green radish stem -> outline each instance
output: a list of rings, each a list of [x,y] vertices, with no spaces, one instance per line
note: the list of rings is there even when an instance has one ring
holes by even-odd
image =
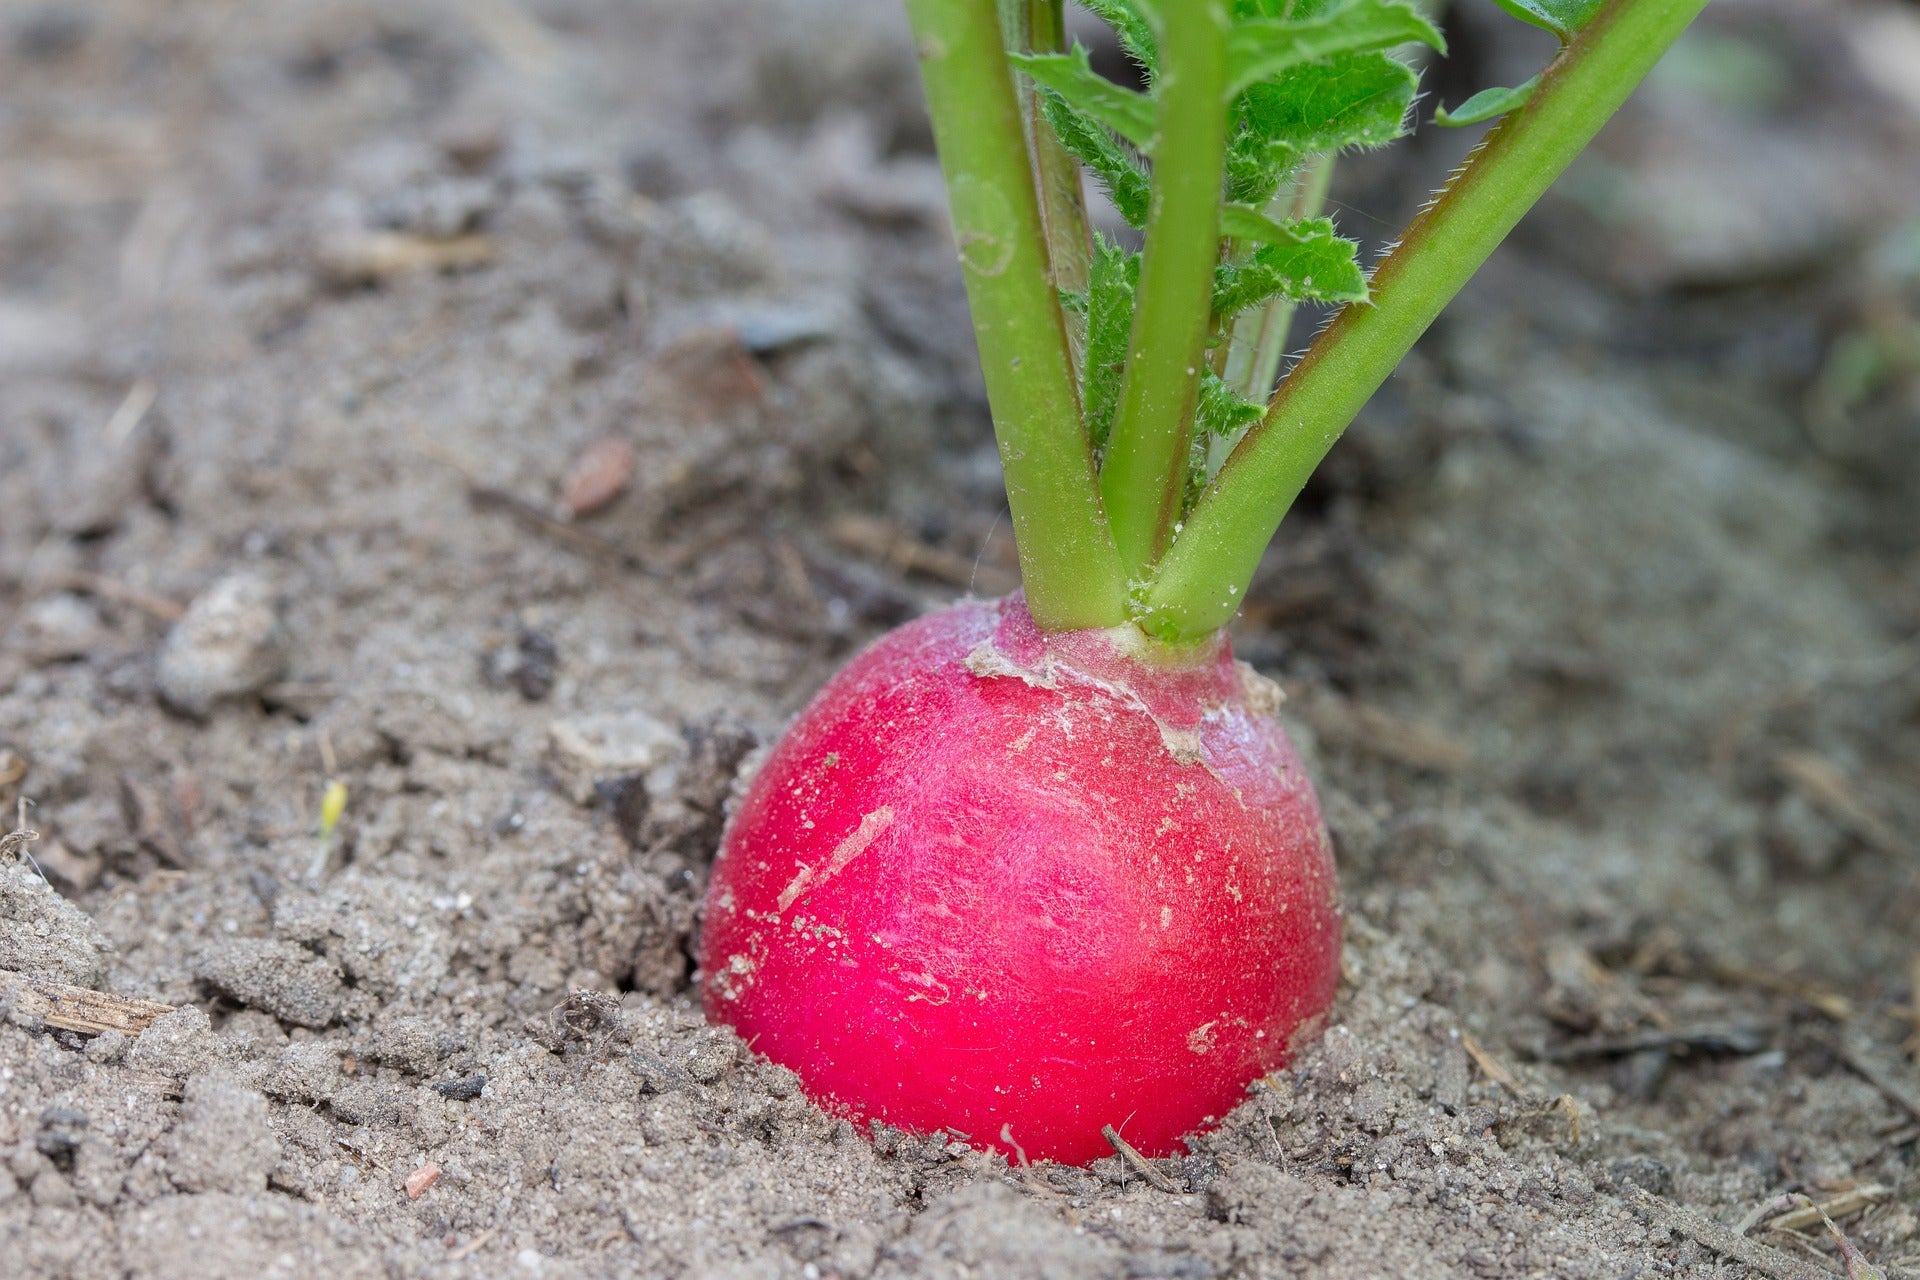
[[[1224,0],[1183,0],[1167,7],[1161,45],[1160,112],[1153,151],[1154,174],[1140,283],[1119,402],[1099,481],[1122,563],[1132,577],[1145,580],[1173,534],[1185,488],[1188,450],[1211,316],[1211,291],[1218,254],[1221,184],[1226,145],[1227,12]]]
[[[1088,287],[1091,253],[1091,235],[1086,213],[1083,183],[1078,161],[1068,152],[1042,116],[1039,89],[1029,85],[1024,108],[1045,229],[1052,284],[1063,292],[1084,293]],[[1063,0],[1022,0],[1024,24],[1022,46],[1029,53],[1052,53],[1066,50],[1066,36]],[[1073,317],[1068,317],[1070,351],[1075,367],[1079,364],[1083,334]]]
[[[1282,294],[1234,321],[1224,377],[1238,394],[1251,400],[1272,395],[1297,303]],[[1319,217],[1330,187],[1334,156],[1317,156],[1300,171],[1294,190],[1283,199],[1276,197],[1269,214],[1298,220]],[[1245,434],[1244,430],[1209,440],[1207,476],[1214,476]]]
[[[1050,275],[1046,236],[1012,72],[1006,56],[995,0],[907,0],[945,180],[1006,484],[1029,610],[1041,627],[1054,630],[1115,626],[1127,618],[1125,577],[1101,507],[1091,448],[1080,425],[1078,398],[1062,311]]]
[[[1202,638],[1226,624],[1238,610],[1264,549],[1313,470],[1417,339],[1524,214],[1584,147],[1704,6],[1706,0],[1613,0],[1566,44],[1524,106],[1503,118],[1373,273],[1370,303],[1349,305],[1317,338],[1196,505],[1138,601],[1140,626],[1170,642]]]

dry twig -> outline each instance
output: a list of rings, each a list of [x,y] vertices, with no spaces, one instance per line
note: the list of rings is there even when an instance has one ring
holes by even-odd
[[[1811,751],[1781,752],[1774,760],[1774,767],[1781,777],[1802,791],[1813,804],[1870,847],[1890,857],[1905,857],[1910,851],[1896,829],[1863,798],[1853,783],[1831,762]]]
[[[1824,1225],[1841,1254],[1849,1280],[1891,1280],[1887,1272],[1871,1263],[1838,1227],[1822,1206],[1816,1204],[1804,1195],[1796,1195],[1794,1199],[1804,1204],[1807,1210],[1813,1212]]]
[[[1153,1165],[1125,1140],[1112,1125],[1105,1125],[1102,1130],[1103,1135],[1124,1162],[1154,1188],[1168,1194],[1180,1194],[1180,1187]]]
[[[1843,1218],[1862,1211],[1889,1198],[1893,1193],[1891,1188],[1878,1184],[1865,1184],[1838,1193],[1823,1201],[1815,1202],[1803,1196],[1797,1198],[1806,1202],[1803,1206],[1772,1217],[1763,1217],[1763,1223],[1767,1230],[1792,1231],[1804,1230],[1835,1218]]]
[[[1544,1061],[1562,1061],[1626,1055],[1653,1049],[1695,1050],[1715,1054],[1750,1054],[1764,1051],[1770,1039],[1768,1030],[1763,1027],[1734,1024],[1708,1024],[1615,1036],[1589,1037],[1556,1046],[1542,1048],[1537,1055]]]
[[[1672,1230],[1693,1240],[1714,1253],[1740,1263],[1773,1280],[1830,1280],[1830,1272],[1737,1234],[1732,1230],[1687,1208],[1675,1205],[1636,1187],[1633,1194],[1635,1203]]]
[[[464,1243],[450,1250],[446,1257],[449,1262],[460,1261],[481,1249],[498,1234],[498,1228],[490,1228],[477,1234]]]
[[[173,600],[136,588],[99,574],[79,571],[70,571],[51,575],[37,580],[35,586],[95,596],[132,607],[168,624],[178,621],[186,612],[186,607]]]
[[[1713,979],[1729,985],[1744,986],[1789,997],[1802,1003],[1831,1020],[1842,1022],[1850,1020],[1855,1012],[1852,1003],[1847,997],[1814,979],[1728,964],[1714,964],[1711,968]]]
[[[0,970],[0,994],[12,1002],[16,1011],[50,1027],[92,1035],[113,1031],[136,1036],[160,1016],[173,1011],[173,1005],[112,995],[77,986],[36,978],[6,970]]]
[[[1461,1031],[1461,1044],[1483,1074],[1490,1080],[1517,1096],[1524,1092],[1518,1079],[1486,1050],[1475,1038],[1466,1032]]]
[[[865,558],[880,561],[898,573],[917,573],[961,588],[973,588],[980,577],[990,578],[989,587],[997,585],[1007,576],[998,566],[979,567],[973,560],[929,545],[887,521],[861,515],[846,515],[835,519],[828,525],[828,535],[840,548]]]
[[[1325,741],[1416,769],[1442,773],[1458,773],[1473,763],[1474,746],[1431,723],[1407,718],[1368,703],[1348,699],[1326,688],[1315,688],[1299,702],[1301,713]]]

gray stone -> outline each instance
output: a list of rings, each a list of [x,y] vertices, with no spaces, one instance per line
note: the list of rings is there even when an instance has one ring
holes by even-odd
[[[160,653],[156,675],[161,698],[171,709],[196,718],[205,717],[217,702],[254,693],[286,672],[288,660],[288,640],[271,586],[259,576],[241,571],[221,579],[195,597],[184,616],[169,631]]]
[[[44,597],[25,606],[6,637],[7,646],[16,650],[30,663],[43,664],[81,657],[105,638],[106,632],[99,615],[92,603],[76,595],[62,593]]]
[[[582,716],[555,722],[548,729],[547,764],[564,791],[578,804],[591,804],[600,783],[629,775],[645,773],[668,762],[681,747],[682,737],[674,728],[638,710]]]

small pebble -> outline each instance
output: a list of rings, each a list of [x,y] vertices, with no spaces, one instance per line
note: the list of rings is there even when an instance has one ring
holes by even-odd
[[[437,1164],[429,1162],[417,1168],[405,1181],[404,1188],[409,1200],[418,1200],[439,1178],[442,1171]]]
[[[245,572],[225,576],[197,596],[166,637],[158,660],[157,679],[161,698],[174,712],[203,719],[218,702],[254,693],[285,673],[288,661],[288,640],[271,586],[261,577]]]
[[[158,1018],[139,1033],[127,1050],[127,1064],[138,1069],[183,1079],[206,1069],[219,1053],[208,1014],[195,1005],[184,1005]]]
[[[577,804],[591,805],[602,781],[645,772],[665,763],[682,748],[681,734],[657,719],[638,710],[582,716],[554,722],[549,728],[548,763],[555,777]]]
[[[448,1100],[465,1101],[481,1097],[487,1083],[485,1074],[475,1074],[458,1079],[436,1083],[432,1086],[433,1090]]]
[[[75,595],[62,593],[37,600],[23,608],[8,638],[10,646],[18,648],[30,664],[41,665],[79,658],[107,637],[97,610],[91,603]]]

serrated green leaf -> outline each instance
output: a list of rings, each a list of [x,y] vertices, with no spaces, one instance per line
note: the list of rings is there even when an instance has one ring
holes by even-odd
[[[1082,0],[1083,6],[1114,29],[1128,55],[1148,72],[1149,82],[1157,69],[1158,47],[1155,29],[1157,15],[1151,6],[1144,6],[1137,0]]]
[[[1116,413],[1132,325],[1133,308],[1140,267],[1140,255],[1126,250],[1098,236],[1091,264],[1087,300],[1087,331],[1082,389],[1083,412],[1090,441],[1096,450],[1103,449]]]
[[[1088,168],[1105,187],[1117,211],[1134,228],[1144,227],[1150,205],[1150,181],[1140,167],[1103,127],[1080,115],[1057,93],[1049,89],[1043,92],[1043,110],[1045,117],[1066,150]]]
[[[1452,110],[1443,107],[1436,110],[1433,119],[1436,124],[1445,127],[1458,127],[1476,124],[1499,117],[1522,106],[1530,97],[1539,80],[1537,75],[1521,84],[1510,88],[1489,88],[1472,95],[1457,108]]]
[[[1406,108],[1410,104],[1419,79],[1411,67],[1379,52],[1341,55],[1296,69],[1280,83],[1255,85],[1242,96],[1237,113],[1244,129],[1264,139],[1285,142],[1301,154],[1328,152],[1355,145],[1376,146],[1392,140],[1402,134]]]
[[[1356,243],[1338,236],[1331,221],[1325,218],[1282,224],[1261,218],[1271,232],[1245,262],[1217,267],[1213,303],[1214,314],[1226,319],[1278,295],[1296,301],[1352,302],[1366,300],[1367,284],[1358,264]]]
[[[1383,51],[1410,42],[1422,42],[1444,53],[1445,43],[1438,29],[1402,0],[1348,0],[1318,17],[1304,20],[1259,18],[1237,23],[1228,35],[1228,101],[1255,84],[1268,81],[1295,68],[1343,53]]]
[[[1263,403],[1244,399],[1238,395],[1217,375],[1208,369],[1202,372],[1195,412],[1196,422],[1208,433],[1223,435],[1237,431],[1258,421],[1265,415],[1266,407]]]
[[[1086,47],[1078,45],[1065,54],[1010,55],[1011,61],[1041,84],[1057,93],[1080,114],[1109,128],[1143,151],[1149,150],[1156,130],[1156,110],[1150,97],[1108,81],[1092,69]]]
[[[1418,76],[1410,67],[1382,53],[1343,54],[1322,62],[1298,67],[1279,81],[1251,86],[1236,103],[1236,131],[1229,144],[1228,189],[1230,199],[1260,206],[1272,196],[1282,177],[1309,155],[1382,145],[1404,134],[1404,124],[1417,87]]]
[[[1556,34],[1564,40],[1569,38],[1589,21],[1602,5],[1605,0],[1495,0],[1496,4],[1518,19]]]

